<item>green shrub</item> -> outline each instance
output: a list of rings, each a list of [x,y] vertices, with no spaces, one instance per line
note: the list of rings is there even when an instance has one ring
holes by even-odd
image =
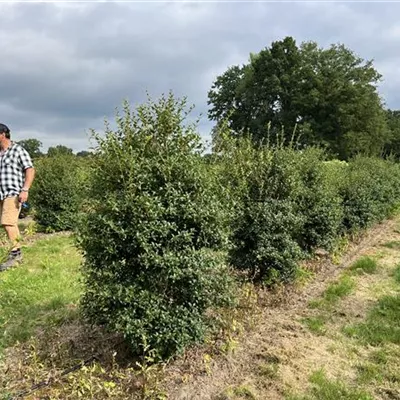
[[[145,348],[153,349],[158,357],[167,357],[181,351],[189,344],[201,340],[207,327],[206,309],[228,303],[231,297],[232,279],[217,252],[210,249],[224,247],[226,232],[220,221],[226,221],[225,211],[219,200],[215,185],[214,170],[208,168],[201,156],[200,138],[192,126],[184,126],[185,102],[176,100],[171,95],[155,103],[151,101],[133,111],[125,103],[123,116],[117,115],[117,129],[113,132],[107,125],[105,138],[95,134],[98,143],[89,181],[89,201],[78,232],[78,242],[85,255],[83,269],[85,288],[82,304],[84,313],[93,322],[105,324],[112,330],[122,333],[136,352],[142,353]]]
[[[250,139],[241,139],[233,141],[219,134],[219,144],[223,151],[220,161],[225,167],[221,172],[234,206],[232,214],[232,247],[230,253],[230,261],[236,268],[247,270],[253,278],[270,283],[272,275],[277,280],[288,281],[293,277],[297,262],[303,254],[302,250],[309,251],[318,246],[329,248],[339,233],[343,215],[343,210],[338,190],[328,170],[323,168],[324,153],[317,149],[309,149],[300,152],[290,148],[271,148],[267,146],[255,147]]]
[[[37,160],[35,164],[36,174],[35,181],[32,187],[31,193],[30,202],[34,211],[34,217],[38,224],[45,229],[55,231],[69,230],[74,228],[79,217],[80,207],[84,197],[84,189],[85,185],[81,162],[75,155],[64,155],[66,156],[48,157],[44,157]]]
[[[225,191],[221,199],[230,211],[231,219],[231,238],[230,261],[237,268],[245,270],[256,279],[270,282],[271,274],[277,279],[288,281],[292,275],[299,258],[319,247],[330,250],[340,235],[367,227],[391,214],[398,205],[400,197],[400,169],[398,165],[388,160],[359,156],[349,162],[343,162],[336,160],[327,161],[323,151],[316,148],[309,148],[299,151],[290,147],[255,145],[250,138],[235,139],[229,131],[223,127],[216,135],[215,162],[219,164],[219,172]]]
[[[388,216],[398,204],[400,197],[400,177],[398,164],[380,159],[359,156],[349,162],[348,166],[346,179],[341,189],[341,194],[343,198],[344,212],[343,231],[353,231],[362,228],[366,228],[370,226],[374,223],[382,220]]]
[[[308,252],[318,247],[330,249],[339,235],[343,217],[343,211],[342,202],[336,180],[337,172],[337,167],[333,170],[325,165],[325,154],[319,149],[311,148],[297,154],[299,159],[298,166],[302,183],[302,191],[298,199],[294,199],[297,205],[297,212],[303,216],[303,224],[301,228],[300,240],[300,244],[303,249]]]
[[[238,219],[233,236],[233,247],[230,253],[230,261],[236,268],[248,271],[254,280],[266,283],[275,283],[279,281],[290,281],[294,276],[297,262],[300,258],[302,253],[295,239],[296,234],[301,223],[301,219],[294,212],[293,204],[288,201],[282,200],[269,199],[262,202],[256,202],[248,203],[243,212]]]
[[[237,142],[233,152],[224,161],[227,169],[235,173],[233,181],[236,185],[230,189],[233,194],[237,191],[236,211],[233,215],[232,224],[232,247],[229,254],[229,259],[232,265],[239,269],[246,270],[254,280],[272,283],[278,281],[288,281],[293,278],[297,261],[300,257],[301,251],[298,242],[299,229],[302,223],[302,216],[295,212],[296,208],[295,203],[292,199],[297,199],[301,191],[301,181],[298,176],[298,170],[294,153],[279,149],[274,150],[264,147],[257,149],[249,147],[248,139]]]

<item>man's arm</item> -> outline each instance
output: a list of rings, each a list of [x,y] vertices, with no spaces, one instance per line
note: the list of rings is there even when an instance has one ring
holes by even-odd
[[[33,182],[35,174],[35,169],[32,167],[25,169],[25,181],[23,187],[19,196],[19,200],[22,204],[28,200],[28,191],[30,188]]]
[[[25,169],[25,181],[23,186],[23,190],[29,190],[33,182],[35,174],[35,169],[32,167]]]

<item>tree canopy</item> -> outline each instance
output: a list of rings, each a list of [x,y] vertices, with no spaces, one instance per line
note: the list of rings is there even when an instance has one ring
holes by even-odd
[[[50,158],[51,157],[62,155],[71,155],[73,154],[73,150],[72,149],[67,147],[67,146],[62,145],[58,145],[54,147],[49,147],[47,154]]]
[[[29,154],[32,158],[37,158],[43,155],[41,151],[42,143],[42,142],[37,139],[33,138],[29,138],[29,139],[22,140],[18,142]]]
[[[248,64],[228,68],[226,72],[216,78],[209,93],[209,117],[219,125],[226,120],[233,134],[240,136],[250,133],[255,141],[266,140],[274,140],[281,135],[288,140],[297,128],[298,140],[303,145],[322,145],[337,157],[345,159],[356,153],[373,154],[381,154],[390,139],[390,131],[387,125],[387,116],[377,89],[377,85],[381,77],[373,65],[372,61],[365,61],[343,45],[333,45],[326,49],[321,48],[314,42],[305,42],[298,46],[292,37],[287,37],[280,41],[276,41],[256,54],[251,54]]]
[[[387,124],[389,129],[390,135],[390,142],[386,146],[386,153],[393,155],[397,158],[400,158],[400,110],[390,110],[390,109],[386,111],[387,120]]]

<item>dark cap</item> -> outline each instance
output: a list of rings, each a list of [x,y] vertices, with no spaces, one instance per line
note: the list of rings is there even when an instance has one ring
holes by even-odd
[[[0,123],[0,134],[3,133],[10,133],[10,129],[4,124]]]

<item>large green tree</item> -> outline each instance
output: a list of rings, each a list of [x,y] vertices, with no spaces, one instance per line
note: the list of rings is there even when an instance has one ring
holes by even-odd
[[[396,158],[400,158],[400,110],[390,110],[390,109],[386,111],[387,123],[389,129],[390,135],[390,143],[387,144],[385,149],[386,154],[390,154],[395,156]]]
[[[73,150],[72,149],[67,147],[67,146],[62,145],[58,145],[54,147],[49,147],[47,154],[50,158],[51,157],[66,155],[71,155],[73,154]]]
[[[22,140],[18,142],[29,154],[32,158],[37,158],[41,156],[42,155],[41,148],[42,146],[42,142],[37,139],[33,138],[29,138],[29,139]]]
[[[376,86],[380,78],[371,61],[364,60],[342,45],[333,45],[327,49],[320,48],[315,42],[306,42],[298,46],[293,38],[287,37],[281,41],[273,42],[270,47],[250,56],[249,64],[231,67],[223,74],[217,77],[209,93],[209,117],[219,124],[223,121],[227,121],[234,134],[239,135],[250,133],[255,140],[273,140],[277,136],[282,136],[287,139],[291,138],[296,127],[302,134],[300,141],[306,145],[316,144],[325,146],[333,153],[342,158],[346,158],[355,153],[380,154],[389,138],[385,114]]]

